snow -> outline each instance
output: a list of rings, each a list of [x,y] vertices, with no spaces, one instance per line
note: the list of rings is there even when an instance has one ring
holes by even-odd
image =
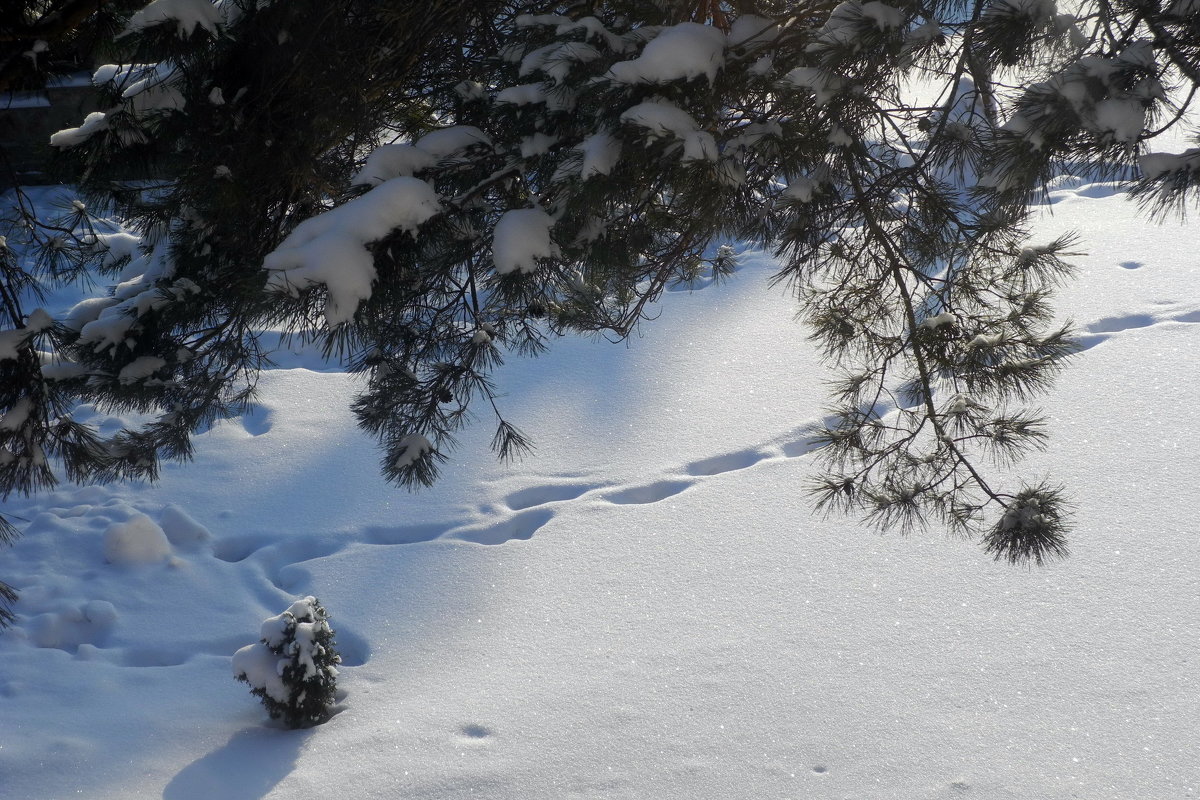
[[[1097,103],[1094,112],[1097,127],[1102,131],[1110,133],[1115,140],[1131,146],[1135,144],[1145,128],[1146,116],[1146,108],[1137,98],[1109,98]]]
[[[424,435],[415,433],[407,435],[400,440],[399,453],[393,460],[393,468],[402,469],[416,463],[420,458],[434,449],[432,444]]]
[[[645,128],[649,134],[657,138],[676,138],[682,141],[682,161],[716,161],[718,150],[712,134],[699,128],[698,124],[689,114],[673,104],[661,99],[652,99],[638,104],[626,110],[620,116],[621,121]]]
[[[439,213],[441,206],[437,193],[428,183],[412,177],[397,177],[386,181],[353,200],[302,222],[262,263],[270,273],[267,283],[268,290],[295,294],[318,284],[329,289],[324,312],[329,327],[335,327],[352,318],[361,301],[369,298],[376,275],[373,258],[366,246],[398,229],[414,235],[419,226]]]
[[[415,146],[404,144],[388,144],[375,149],[368,157],[363,167],[350,182],[355,185],[365,184],[376,186],[388,180],[399,177],[412,177],[417,173],[435,166],[439,159],[433,153]]]
[[[17,360],[19,357],[19,349],[28,337],[28,331],[23,328],[19,328],[0,331],[0,362],[7,360]]]
[[[34,408],[33,400],[28,397],[20,397],[0,418],[0,432],[12,432],[19,431],[25,424]]]
[[[173,547],[180,548],[193,548],[203,545],[211,540],[212,536],[207,528],[194,520],[186,511],[175,505],[171,504],[166,506],[162,511],[159,523],[165,535]]]
[[[422,137],[415,142],[415,146],[439,159],[443,159],[473,147],[492,147],[492,141],[484,132],[473,126],[452,126],[436,130]]]
[[[221,11],[208,0],[154,0],[130,18],[125,30],[126,34],[164,23],[174,23],[179,37],[185,38],[191,35],[198,26],[214,36],[217,34],[217,26],[223,22]]]
[[[6,92],[0,93],[0,110],[49,107],[51,103],[48,97],[44,92],[28,91],[19,91],[17,92]]]
[[[496,96],[496,102],[517,105],[526,105],[546,102],[546,95],[540,82],[535,84],[525,84],[509,87],[498,92]]]
[[[838,94],[846,90],[848,85],[845,79],[839,76],[822,69],[811,67],[797,67],[789,72],[784,78],[797,86],[808,89],[814,93],[817,105],[822,106]]]
[[[135,359],[123,367],[118,374],[118,381],[123,384],[130,384],[140,382],[151,376],[166,365],[166,360],[162,358],[153,356],[142,356]]]
[[[289,694],[288,690],[282,679],[280,665],[287,662],[275,654],[265,645],[260,642],[239,649],[232,657],[232,669],[235,677],[244,677],[252,687],[265,690],[269,697],[279,702],[286,702]]]
[[[1138,160],[1139,168],[1144,178],[1150,180],[1155,179],[1174,171],[1183,170],[1194,172],[1200,169],[1200,149],[1192,148],[1180,154],[1158,153],[1151,153],[1140,156]]]
[[[171,555],[171,545],[163,530],[149,517],[144,514],[137,514],[127,521],[110,525],[106,530],[103,537],[104,559],[109,563],[119,565],[154,564],[162,562]]]
[[[105,112],[90,112],[85,118],[83,124],[76,128],[63,129],[51,135],[49,145],[56,147],[70,147],[83,143],[97,132],[109,128]]]
[[[1200,567],[1194,525],[1200,418],[1194,362],[1200,335],[1193,225],[1149,226],[1112,185],[1067,175],[1054,183],[1035,241],[1081,230],[1080,280],[1065,287],[1059,305],[1081,328],[1084,348],[1043,404],[1051,423],[1052,448],[1022,464],[1021,473],[1061,480],[1079,505],[1070,559],[1036,570],[1013,569],[942,533],[879,536],[842,517],[818,518],[798,491],[815,469],[807,427],[822,418],[824,373],[785,292],[766,287],[778,264],[762,253],[744,253],[734,280],[698,291],[666,292],[655,321],[625,345],[566,339],[540,360],[512,359],[498,374],[506,410],[537,439],[538,453],[512,466],[497,465],[487,452],[487,425],[466,430],[440,485],[410,496],[378,478],[378,453],[346,408],[362,384],[301,349],[264,374],[252,408],[198,436],[193,464],[165,465],[159,485],[68,486],[3,504],[24,535],[0,554],[0,576],[20,588],[17,626],[0,635],[0,774],[6,799],[384,798],[534,800],[585,797],[1013,798],[1115,800],[1195,796],[1196,642],[1200,634]],[[255,641],[264,619],[312,595],[322,598],[344,657],[337,714],[320,727],[296,732],[276,728],[231,670],[285,698],[276,657]],[[106,565],[105,531],[133,523],[170,540],[152,564]],[[92,422],[109,431],[126,424],[127,416],[94,408]],[[178,511],[210,534],[178,540]]]
[[[582,164],[580,175],[585,180],[594,175],[609,175],[619,162],[621,150],[621,143],[615,136],[605,130],[587,136],[577,148],[582,154]]]
[[[645,83],[658,84],[703,77],[711,84],[724,64],[725,35],[717,28],[690,22],[685,22],[666,28],[647,44],[640,55],[633,60],[618,62],[611,67],[608,74],[611,79],[619,83],[632,84]]]
[[[749,14],[742,14],[737,17],[732,24],[727,37],[729,48],[741,48],[749,52],[753,52],[773,42],[779,34],[779,28],[772,20]]]
[[[510,210],[504,213],[496,223],[493,234],[493,260],[497,273],[506,274],[514,272],[532,272],[537,270],[537,259],[553,257],[558,254],[558,247],[552,240],[550,231],[555,221],[543,210],[535,208]]]
[[[899,9],[874,0],[861,5],[861,13],[865,18],[873,20],[879,30],[883,31],[895,29],[901,27],[904,22],[904,15]]]

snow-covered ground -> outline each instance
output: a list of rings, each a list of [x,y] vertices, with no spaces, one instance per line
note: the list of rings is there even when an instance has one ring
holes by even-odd
[[[23,518],[24,537],[0,554],[0,575],[21,590],[18,625],[0,638],[0,797],[199,800],[258,798],[1074,798],[1126,800],[1200,797],[1200,548],[1196,537],[1200,300],[1195,228],[1148,225],[1107,185],[1062,179],[1039,236],[1076,228],[1086,243],[1078,281],[1064,289],[1060,306],[1084,328],[1086,349],[1044,403],[1054,425],[1051,449],[1022,466],[1066,483],[1080,506],[1070,560],[1032,571],[993,563],[976,545],[939,535],[877,535],[847,519],[815,517],[801,487],[813,469],[804,427],[821,415],[823,373],[783,291],[767,289],[771,260],[751,253],[731,283],[667,296],[658,319],[625,346],[571,339],[537,361],[514,361],[501,372],[510,417],[537,438],[538,454],[511,468],[493,463],[486,424],[469,434],[440,485],[416,496],[390,489],[376,476],[378,454],[345,410],[356,380],[299,351],[266,374],[253,412],[200,435],[194,464],[167,469],[158,486],[67,487],[32,499],[9,498],[3,510]],[[261,621],[311,593],[329,609],[344,659],[338,715],[316,729],[290,732],[268,724],[263,709],[231,675],[232,652],[256,640]],[[161,527],[166,537],[144,552],[120,544],[122,534],[143,543]]]

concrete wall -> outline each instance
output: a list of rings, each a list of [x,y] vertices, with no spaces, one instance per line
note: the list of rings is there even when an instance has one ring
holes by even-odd
[[[88,113],[97,110],[95,91],[85,77],[49,87],[43,91],[0,94],[0,145],[17,172],[19,181],[27,184],[44,183],[52,180],[47,168],[52,151],[48,143],[51,134],[65,128],[78,127]],[[6,170],[0,170],[0,187],[10,181]]]

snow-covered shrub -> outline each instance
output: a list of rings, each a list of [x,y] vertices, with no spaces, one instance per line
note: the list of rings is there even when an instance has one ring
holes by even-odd
[[[309,596],[292,604],[286,611],[262,622],[260,642],[242,648],[234,654],[232,664],[235,677],[251,686],[251,693],[259,697],[273,719],[280,719],[290,728],[308,727],[322,722],[328,717],[328,710],[334,701],[340,656],[335,648],[334,631],[329,625],[327,613],[314,596]]]

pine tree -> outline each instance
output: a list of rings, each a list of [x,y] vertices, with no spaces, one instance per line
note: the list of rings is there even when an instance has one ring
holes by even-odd
[[[1083,3],[1064,14],[1049,0],[813,3],[691,0],[399,2],[159,0],[129,20],[121,64],[96,73],[105,109],[51,142],[78,167],[88,206],[113,205],[141,237],[139,250],[112,236],[83,234],[84,252],[122,282],[114,295],[53,326],[30,314],[4,333],[14,353],[0,367],[24,370],[2,402],[37,409],[5,436],[0,492],[29,491],[53,482],[52,463],[79,480],[156,477],[160,458],[187,459],[191,432],[244,406],[268,357],[257,332],[279,326],[367,376],[353,412],[381,444],[383,474],[410,489],[435,480],[472,408],[494,411],[498,455],[511,458],[529,443],[502,415],[490,373],[507,353],[536,354],[562,333],[628,336],[666,286],[733,267],[728,243],[745,241],[773,249],[816,341],[839,374],[826,427],[817,432],[825,467],[814,486],[820,505],[903,529],[932,522],[974,535],[999,559],[1035,563],[1066,554],[1067,503],[1060,489],[1038,481],[1003,487],[994,470],[1047,443],[1044,420],[1028,406],[1077,348],[1070,328],[1054,323],[1051,292],[1070,275],[1073,240],[1027,241],[1028,204],[1064,164],[1079,174],[1133,181],[1135,194],[1158,211],[1177,209],[1198,183],[1200,152],[1147,154],[1152,139],[1180,120],[1200,79],[1200,3]],[[151,424],[104,439],[71,419],[71,401],[156,414]],[[52,375],[34,359],[34,348],[55,352]]]
[[[325,610],[316,598],[310,596],[293,603],[286,611],[262,622],[261,642],[243,647],[233,655],[232,664],[235,679],[251,685],[251,693],[260,699],[272,719],[282,720],[289,728],[309,727],[325,721],[335,700],[336,690],[337,666],[341,661]]]

